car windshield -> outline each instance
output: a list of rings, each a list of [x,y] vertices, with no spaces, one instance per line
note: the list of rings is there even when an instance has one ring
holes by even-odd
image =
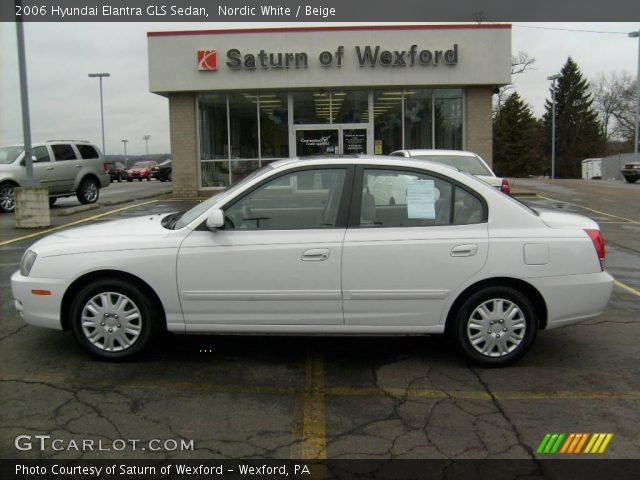
[[[24,150],[23,146],[11,146],[5,147],[0,148],[0,164],[8,164],[13,163]]]
[[[182,228],[190,223],[214,205],[220,201],[233,193],[255,178],[263,175],[274,167],[270,164],[265,166],[249,175],[242,180],[226,190],[215,195],[195,206],[191,209],[173,219],[168,228],[178,229]]]
[[[494,176],[492,172],[486,167],[480,159],[474,156],[466,155],[418,155],[411,158],[413,158],[434,161],[458,168],[460,171],[472,174],[473,175],[479,175]]]
[[[150,162],[142,161],[144,162],[136,162],[134,165],[134,167],[143,168],[147,168],[150,166]]]

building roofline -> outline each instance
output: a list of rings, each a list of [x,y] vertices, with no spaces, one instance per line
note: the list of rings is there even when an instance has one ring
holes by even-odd
[[[398,25],[332,26],[296,27],[257,28],[235,29],[197,30],[173,31],[161,31],[147,32],[147,37],[178,36],[205,35],[236,34],[267,33],[287,33],[310,32],[339,31],[382,31],[387,30],[391,31],[398,30],[446,30],[469,29],[511,29],[511,24],[504,23],[488,24],[462,24]]]

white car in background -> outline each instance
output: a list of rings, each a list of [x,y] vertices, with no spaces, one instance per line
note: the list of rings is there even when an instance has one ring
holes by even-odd
[[[399,150],[391,153],[391,156],[397,156],[428,160],[439,162],[456,168],[463,172],[471,174],[483,180],[506,194],[510,194],[510,185],[507,179],[496,176],[486,162],[478,155],[472,152],[467,151],[449,150]]]
[[[16,309],[28,324],[70,331],[87,351],[103,359],[125,359],[149,346],[155,334],[165,329],[177,333],[336,334],[348,335],[449,334],[467,358],[485,366],[502,366],[521,358],[532,345],[539,330],[556,328],[596,317],[607,307],[614,280],[604,269],[605,250],[597,223],[585,217],[567,213],[534,211],[476,178],[436,162],[376,156],[274,161],[236,185],[185,212],[149,215],[59,231],[35,243],[25,252],[19,270],[11,277]],[[390,203],[379,186],[397,177],[406,195]]]

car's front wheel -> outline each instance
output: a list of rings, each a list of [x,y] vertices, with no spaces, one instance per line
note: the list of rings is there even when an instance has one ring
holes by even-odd
[[[102,359],[113,360],[127,359],[141,352],[151,341],[159,329],[158,321],[160,317],[156,306],[150,302],[144,292],[136,286],[118,279],[106,279],[91,283],[79,291],[71,304],[71,329],[77,341],[91,354]]]
[[[635,183],[638,179],[638,177],[630,176],[625,176],[625,181],[628,183]]]
[[[483,366],[503,366],[513,363],[522,357],[531,346],[537,334],[538,322],[536,311],[529,299],[521,292],[509,287],[488,287],[473,294],[462,303],[456,314],[453,334],[459,348],[468,359]]]
[[[10,183],[7,183],[0,185],[0,211],[8,213],[15,211],[15,196],[14,185]]]
[[[83,179],[77,191],[77,197],[79,201],[83,204],[89,204],[94,203],[98,200],[99,194],[99,184],[94,178],[88,177]]]

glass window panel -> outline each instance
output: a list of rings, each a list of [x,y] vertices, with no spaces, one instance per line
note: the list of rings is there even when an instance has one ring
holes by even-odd
[[[257,94],[243,93],[241,94],[228,94],[229,106],[229,117],[231,137],[231,158],[259,158],[258,145],[258,117]]]
[[[228,140],[226,95],[222,94],[199,95],[200,143],[200,155],[202,160],[220,159],[224,159],[228,158],[228,150],[227,146]],[[203,182],[203,187],[206,186]]]
[[[342,129],[343,139],[343,154],[367,154],[367,130],[363,128],[358,129]]]
[[[296,92],[292,93],[293,98],[294,116],[294,124],[322,124],[330,122],[330,97],[327,91],[322,90],[320,91],[312,91]]]
[[[260,168],[260,160],[245,160],[237,161],[231,160],[231,179],[232,185],[240,181],[247,176]]]
[[[368,91],[356,90],[346,90],[344,91],[333,91],[331,99],[331,111],[332,123],[363,123],[368,122]]]
[[[320,130],[313,129],[311,130],[296,130],[296,152],[298,157],[312,156],[317,155],[330,155],[339,153],[339,143],[338,130],[329,128]]]
[[[231,229],[260,230],[282,230],[331,228],[336,225],[346,172],[344,169],[317,169],[290,173],[273,180],[253,191],[235,203],[225,211],[226,222],[224,228]]]
[[[434,93],[435,131],[435,148],[440,149],[462,150],[462,89],[436,89]]]
[[[51,146],[56,161],[76,160],[76,155],[71,145],[67,144],[59,144]]]
[[[439,225],[446,225],[450,223],[451,194],[452,186],[449,182],[429,175],[410,171],[366,169],[364,175],[361,210],[360,226],[379,227],[419,227]],[[413,182],[425,180],[431,182],[433,189],[429,197],[420,199],[427,203],[415,204],[411,206],[412,212],[410,216],[409,211],[408,191]],[[429,204],[433,207],[431,212],[423,210]]]
[[[465,224],[482,223],[485,217],[483,203],[476,197],[460,187],[456,187],[455,191],[454,224],[458,225]]]
[[[398,89],[394,90],[382,91],[374,91],[374,142],[376,146],[375,153],[387,155],[396,150],[402,149],[402,92]]]
[[[32,162],[38,163],[45,162],[50,162],[50,157],[47,148],[43,146],[33,147],[32,154]]]
[[[259,94],[260,106],[260,125],[261,147],[261,158],[289,158],[288,113],[288,107],[287,94],[281,93],[274,93],[272,94]]]
[[[426,89],[414,89],[412,90],[405,90],[404,95],[405,106],[404,110],[405,130],[405,138],[404,149],[429,149],[433,148],[432,132],[432,90]]]
[[[229,186],[229,161],[219,161],[217,162],[201,162],[200,166],[201,172],[201,183],[202,187],[225,187]]]

